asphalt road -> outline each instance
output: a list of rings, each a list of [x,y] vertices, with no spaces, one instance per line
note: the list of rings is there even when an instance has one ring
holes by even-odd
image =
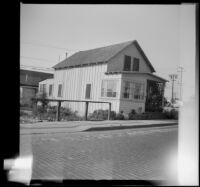
[[[167,127],[158,127],[142,129],[131,129],[107,131],[67,133],[47,134],[20,135],[20,154],[23,155],[33,154],[33,162],[32,179],[89,179],[100,180],[98,179],[125,180],[168,180],[168,178],[175,175],[177,171],[171,170],[175,165],[175,163],[171,163],[173,159],[171,156],[177,152],[178,135],[177,126],[171,126]]]

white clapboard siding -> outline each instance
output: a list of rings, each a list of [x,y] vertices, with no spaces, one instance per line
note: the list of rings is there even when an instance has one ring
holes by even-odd
[[[112,104],[112,110],[116,111],[117,113],[119,110],[119,99],[107,99],[101,98],[101,84],[103,79],[116,79],[118,82],[118,86],[117,90],[118,94],[120,93],[121,79],[121,75],[104,75],[107,70],[107,64],[102,64],[100,65],[89,66],[74,68],[60,70],[56,70],[54,76],[54,95],[56,99],[77,100],[87,100],[89,99],[85,99],[86,84],[91,84],[91,99],[90,99],[88,100],[96,101],[104,101],[111,102]],[[79,115],[83,115],[85,111],[85,103],[72,102],[68,103],[66,101],[63,105],[70,108],[74,111],[78,111]],[[95,110],[98,109],[108,109],[108,104],[90,103],[89,105],[88,112],[91,113]],[[63,84],[63,97],[61,98],[57,97],[58,89],[58,84]]]

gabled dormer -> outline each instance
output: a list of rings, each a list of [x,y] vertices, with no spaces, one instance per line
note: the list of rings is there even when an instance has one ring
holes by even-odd
[[[108,63],[108,72],[125,71],[132,72],[151,73],[155,72],[154,68],[153,67],[141,48],[137,42],[138,41],[135,41],[133,42],[121,51],[111,59],[110,60]]]

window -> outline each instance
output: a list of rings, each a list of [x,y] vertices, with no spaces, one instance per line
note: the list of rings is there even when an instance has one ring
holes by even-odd
[[[124,82],[124,87],[123,98],[129,98],[130,94],[130,82],[126,82],[128,81]]]
[[[125,54],[124,61],[124,71],[130,71],[131,69],[131,57],[126,55]]]
[[[116,92],[117,86],[117,81],[115,80],[103,80],[102,83],[101,92],[101,96],[104,97],[117,97],[117,90]]]
[[[144,84],[140,83],[139,83],[124,81],[123,94],[122,92],[123,98],[127,99],[131,99],[140,100],[144,99]]]
[[[139,83],[135,83],[134,98],[134,99],[138,99],[141,100],[139,99],[144,99],[144,85]]]
[[[50,84],[49,87],[49,96],[52,96],[53,86],[53,84]]]
[[[62,97],[62,84],[59,84],[58,87],[58,97]]]
[[[138,58],[134,58],[133,61],[133,66],[132,71],[139,71],[139,59]]]
[[[39,92],[46,92],[46,84],[40,84],[40,88]]]
[[[86,90],[85,97],[86,99],[90,99],[91,95],[91,84],[86,84]]]

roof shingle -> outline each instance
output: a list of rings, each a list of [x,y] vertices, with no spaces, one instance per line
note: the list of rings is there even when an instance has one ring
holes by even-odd
[[[68,58],[60,62],[53,67],[53,68],[57,69],[61,69],[69,67],[79,66],[87,64],[97,63],[101,63],[106,62],[121,51],[128,46],[134,43],[136,46],[140,51],[149,65],[153,72],[155,71],[153,67],[149,61],[140,47],[136,40],[132,41],[130,41],[112,45],[84,51],[80,51],[76,53]]]

